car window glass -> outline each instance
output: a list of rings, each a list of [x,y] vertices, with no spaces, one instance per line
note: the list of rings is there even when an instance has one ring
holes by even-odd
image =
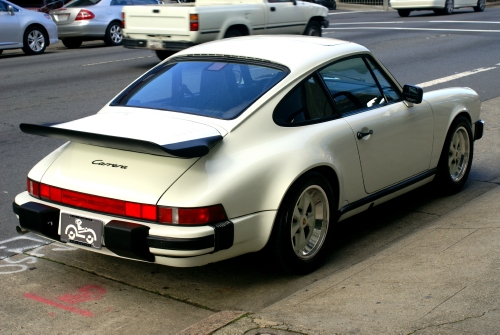
[[[381,87],[383,92],[389,103],[391,102],[400,101],[401,99],[400,93],[389,80],[386,76],[375,63],[372,59],[366,58],[368,63],[379,83]]]
[[[278,105],[274,111],[273,118],[278,125],[294,125],[309,121],[325,119],[330,119],[333,115],[333,110],[325,94],[320,85],[315,79],[314,77],[310,77],[292,90]]]
[[[67,6],[64,6],[68,8],[75,7],[84,7],[91,6],[95,5],[101,1],[102,0],[75,0],[65,5]]]
[[[6,4],[0,1],[0,11],[5,12],[3,11],[7,11],[7,7]]]
[[[289,2],[293,2],[293,0],[268,0],[269,3],[276,3]]]
[[[223,119],[233,119],[239,115],[258,98],[288,74],[284,70],[251,64],[223,62],[195,61],[186,61],[169,65],[154,75],[133,87],[131,92],[115,103],[124,106],[141,107],[168,110],[206,116]]]
[[[372,107],[383,102],[383,97],[372,75],[361,57],[356,57],[337,62],[323,69],[319,72],[336,104],[338,111],[343,114]]]
[[[155,4],[160,4],[161,2],[162,1],[154,0],[133,0],[133,5],[140,5]]]

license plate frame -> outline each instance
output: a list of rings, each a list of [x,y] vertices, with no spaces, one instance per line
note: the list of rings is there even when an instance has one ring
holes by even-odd
[[[65,13],[63,14],[56,14],[54,15],[55,21],[59,22],[63,22],[68,20],[70,15],[69,13]]]
[[[151,49],[163,49],[163,41],[156,39],[152,39],[148,41],[149,47]]]
[[[67,213],[61,213],[60,218],[61,241],[76,244],[90,248],[102,250],[102,243],[103,221],[89,218]]]

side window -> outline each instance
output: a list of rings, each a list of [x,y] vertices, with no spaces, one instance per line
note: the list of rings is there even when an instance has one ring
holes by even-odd
[[[388,103],[402,100],[399,92],[380,69],[372,59],[366,58],[367,61],[381,87],[385,97]]]
[[[384,98],[374,78],[361,57],[356,57],[337,62],[323,69],[319,72],[336,104],[338,111],[342,114],[350,113],[359,110],[372,107],[383,102]]]
[[[269,3],[278,3],[289,2],[293,2],[293,0],[268,0]]]
[[[273,118],[276,123],[284,126],[289,125],[291,126],[310,121],[326,119],[329,119],[334,116],[332,108],[320,85],[314,77],[310,77],[304,81],[289,92],[276,108],[273,114]]]
[[[7,11],[7,7],[4,2],[0,1],[0,12],[5,12]]]
[[[133,4],[136,5],[144,5],[153,4],[155,5],[160,4],[163,2],[156,0],[133,0]]]

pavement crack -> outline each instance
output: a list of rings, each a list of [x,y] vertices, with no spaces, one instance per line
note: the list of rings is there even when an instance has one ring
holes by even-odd
[[[152,290],[136,285],[131,284],[118,279],[114,278],[95,272],[95,271],[83,269],[79,267],[62,262],[51,259],[46,257],[38,256],[31,255],[23,252],[23,254],[41,259],[72,268],[79,270],[83,272],[121,284],[143,291],[161,296],[175,301],[187,304],[192,306],[210,311],[215,313],[220,312],[220,310],[214,309],[189,300],[188,298],[183,299],[169,294],[162,293],[158,291]]]
[[[427,313],[417,320],[420,320],[431,313],[440,306],[442,305],[454,297],[461,292],[467,288],[467,285],[461,289],[454,293],[454,294],[447,298],[443,301],[437,305],[433,308]]]
[[[470,236],[479,230],[480,229],[475,229],[474,231],[469,234],[468,234],[461,239],[456,242],[452,244],[442,251],[442,252],[446,252],[446,251],[462,241]]]
[[[494,309],[488,310],[478,315],[472,315],[466,316],[460,319],[452,321],[433,324],[427,325],[427,326],[416,329],[410,333],[406,335],[411,335],[416,333],[416,332],[424,330],[429,328],[450,325],[459,323],[469,319],[477,319],[482,317],[489,313],[497,310],[496,308]]]

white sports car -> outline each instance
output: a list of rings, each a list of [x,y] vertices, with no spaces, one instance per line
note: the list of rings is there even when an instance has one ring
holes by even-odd
[[[378,60],[364,46],[340,40],[301,36],[249,36],[210,42],[181,51],[150,70],[124,90],[96,115],[52,126],[21,124],[21,130],[26,133],[58,138],[68,141],[41,161],[28,173],[27,192],[19,193],[13,205],[20,222],[19,231],[29,230],[58,241],[73,243],[81,248],[110,255],[180,267],[198,266],[261,250],[267,245],[274,258],[287,270],[299,273],[311,271],[319,265],[334,232],[333,227],[346,218],[434,180],[447,192],[456,192],[463,186],[471,169],[474,141],[483,135],[483,123],[479,118],[481,101],[475,91],[468,88],[452,88],[423,93],[421,88],[409,85],[401,86]]]

